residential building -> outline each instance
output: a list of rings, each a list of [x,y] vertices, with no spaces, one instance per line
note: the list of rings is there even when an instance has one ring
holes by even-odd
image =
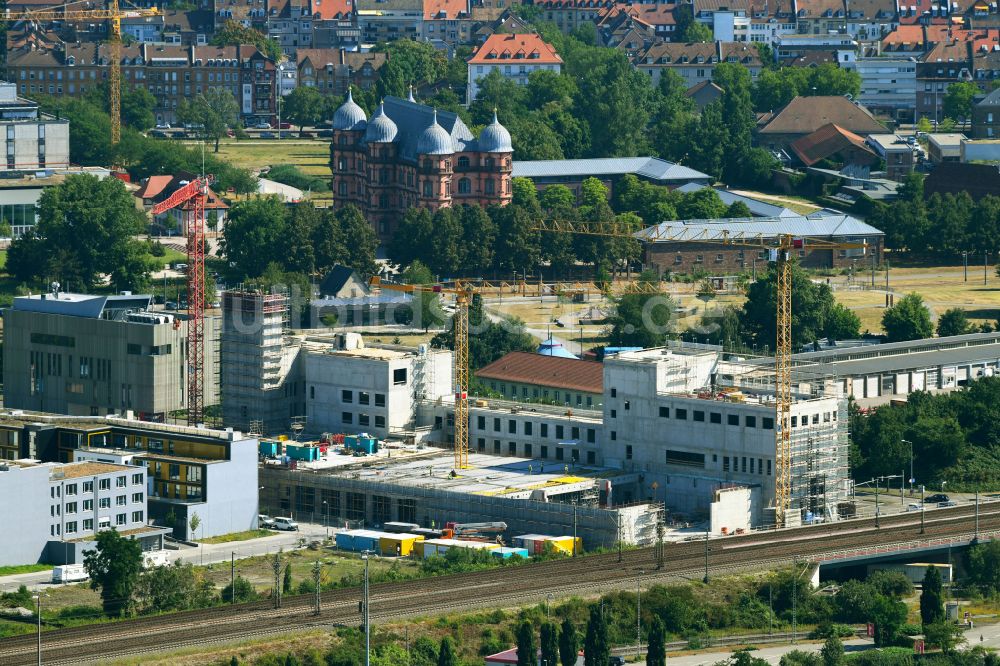
[[[865,142],[864,137],[844,129],[833,123],[829,123],[815,131],[794,141],[790,146],[791,152],[800,164],[809,167],[815,166],[822,162],[838,168],[853,167],[862,167],[866,170],[878,161],[878,156]]]
[[[472,34],[477,24],[498,17],[504,10],[497,8],[479,8],[479,20],[473,20],[470,0],[425,0],[423,4],[423,14],[418,36],[421,40],[435,43],[439,48],[443,45],[451,47],[461,44],[468,44],[473,42]]]
[[[380,70],[387,60],[387,55],[383,53],[365,52],[353,52],[342,49],[308,49],[300,48],[297,52],[297,72],[299,85],[316,88],[321,92],[328,95],[344,95],[351,86],[364,90],[369,89],[378,79]]]
[[[624,175],[631,174],[644,181],[663,186],[673,188],[692,183],[709,184],[714,180],[707,175],[690,168],[654,157],[623,157],[562,160],[514,161],[512,176],[531,179],[539,190],[554,184],[566,185],[579,199],[583,181],[593,177],[601,181],[613,196],[615,183]]]
[[[886,35],[893,31],[899,24],[896,0],[845,0],[846,12],[846,32],[862,43],[878,42]]]
[[[198,175],[188,172],[180,172],[175,175],[155,175],[148,177],[134,193],[135,198],[139,200],[144,210],[149,211],[154,205],[167,199],[179,189],[195,179]],[[187,224],[194,207],[191,201],[153,217],[150,227],[151,235],[187,236],[189,232]],[[229,206],[209,187],[204,205],[206,234],[216,236],[223,231]]]
[[[861,92],[857,100],[874,114],[883,115],[900,122],[913,122],[917,91],[916,71],[917,63],[911,58],[883,57],[859,57],[853,67],[861,77]]]
[[[972,110],[971,127],[972,138],[980,139],[989,138],[1000,138],[1000,88],[974,102]]]
[[[957,82],[973,82],[973,42],[941,42],[936,45],[918,61],[916,68],[917,87],[916,110],[916,119],[927,118],[936,123],[944,119],[943,105],[948,86]]]
[[[0,172],[25,171],[65,168],[69,166],[69,122],[40,112],[36,102],[19,97],[16,84],[0,81],[0,136],[5,137],[5,161],[0,164]]]
[[[187,408],[187,365],[185,357],[187,322],[169,313],[151,311],[151,295],[98,296],[61,292],[56,282],[49,293],[14,298],[13,305],[3,311],[5,352],[4,359],[4,403],[6,407],[82,416],[132,412],[141,420],[163,421],[170,413]],[[217,404],[218,395],[215,383],[217,318],[205,318],[206,354],[204,376],[205,405]]]
[[[5,546],[0,553],[0,565],[83,563],[83,550],[92,549],[98,531],[114,528],[121,534],[140,540],[143,550],[162,549],[162,537],[169,529],[147,526],[147,479],[145,467],[92,461],[61,463],[23,459],[0,462],[0,497],[10,506],[18,505],[21,510],[4,512],[0,519],[0,527],[5,535]]]
[[[110,169],[95,167],[78,167],[76,168],[62,169],[57,172],[47,169],[41,172],[34,171],[29,174],[22,174],[18,177],[0,178],[0,219],[5,219],[11,225],[13,238],[18,238],[37,224],[37,204],[43,192],[64,182],[68,175],[87,174],[102,179],[110,175]],[[16,172],[7,175],[16,176]]]
[[[872,134],[867,137],[868,143],[884,161],[886,175],[889,179],[901,182],[913,171],[915,161],[913,144],[905,137],[899,134]]]
[[[927,136],[927,156],[928,160],[935,164],[939,164],[949,162],[961,162],[961,142],[967,138],[964,134],[958,133],[932,133]]]
[[[654,87],[658,85],[662,71],[670,70],[679,75],[684,81],[687,88],[712,79],[715,66],[721,62],[738,63],[748,69],[752,78],[756,78],[763,66],[756,47],[752,44],[732,42],[696,43],[663,42],[655,43],[635,56],[632,63],[639,71],[648,75]]]
[[[543,0],[534,3],[541,11],[540,19],[554,24],[564,33],[570,33],[579,26],[588,23],[596,23],[599,19],[602,12],[611,9],[617,4],[615,0]]]
[[[676,29],[675,5],[671,3],[641,3],[639,4],[617,4],[612,7],[602,10],[602,16],[597,20],[598,30],[606,46],[616,46],[629,37],[636,36],[649,39],[649,43],[671,39]]]
[[[723,89],[712,81],[703,81],[685,91],[685,96],[691,99],[694,103],[696,109],[699,113],[707,106],[720,98],[724,93]]]
[[[362,42],[372,44],[400,39],[417,39],[424,14],[424,0],[355,0],[355,9]]]
[[[805,35],[835,35],[845,33],[847,24],[847,14],[844,0],[795,0],[796,20],[798,33]]]
[[[215,31],[215,20],[211,9],[203,8],[193,8],[184,10],[163,9],[157,16],[131,17],[126,16],[120,23],[123,34],[131,35],[135,41],[188,46],[206,46]]]
[[[281,97],[285,97],[293,92],[298,86],[298,75],[296,63],[290,60],[283,60],[277,64],[277,92]]]
[[[788,152],[792,143],[816,131],[826,125],[832,123],[842,129],[862,137],[872,133],[885,133],[885,127],[875,119],[866,108],[842,96],[811,96],[807,97],[796,97],[783,108],[774,113],[766,114],[759,120],[756,139],[759,146],[771,150]]]
[[[456,114],[437,110],[410,100],[388,96],[369,120],[349,94],[347,100],[334,114],[331,151],[332,189],[336,208],[351,204],[358,206],[372,224],[383,243],[391,239],[397,223],[407,208],[417,205],[435,211],[440,208],[463,204],[504,205],[511,200],[511,165],[513,150],[510,134],[496,118],[475,137]]]
[[[791,216],[738,219],[688,220],[665,222],[645,230],[638,235],[644,246],[644,263],[660,273],[697,271],[726,275],[764,267],[771,258],[766,250],[736,246],[725,242],[709,243],[706,239],[721,238],[725,231],[734,237],[745,236],[761,239],[776,239],[787,234],[806,240],[803,248],[795,250],[796,258],[803,267],[818,268],[844,268],[881,263],[884,244],[883,232],[849,215],[825,210],[806,216]],[[810,237],[825,241],[865,244],[865,248],[832,250],[809,246]],[[699,239],[698,243],[687,243],[685,239]]]
[[[858,42],[849,35],[840,33],[804,34],[785,33],[779,36],[778,42],[776,46],[776,57],[779,63],[785,64],[808,57],[818,52],[823,54],[823,58],[832,53],[836,53],[835,60],[840,66],[852,66],[858,51]],[[801,18],[798,28],[802,28]]]
[[[745,42],[750,41],[750,0],[694,0],[693,10],[695,19],[712,29],[714,41],[719,42]]]
[[[94,523],[98,530],[110,512],[112,527],[121,519],[119,507],[130,506],[124,527],[135,528],[140,523],[173,528],[175,536],[182,539],[203,538],[256,528],[258,490],[257,475],[258,441],[239,432],[137,421],[129,417],[68,417],[36,412],[8,410],[0,413],[0,460],[32,459],[43,463],[124,466],[128,477],[122,482],[120,470],[109,485],[114,498],[109,507],[96,502],[94,508],[80,503],[81,511],[98,510]],[[190,519],[196,512],[201,522],[196,533],[190,529]],[[145,519],[131,513],[141,509],[144,503]],[[77,535],[89,527],[80,523]],[[106,490],[95,483],[95,491]],[[68,500],[63,489],[63,501]]]
[[[313,32],[313,0],[268,0],[267,5],[267,35],[279,43],[284,55],[290,57],[294,62],[298,48],[311,48]]]
[[[157,123],[177,123],[176,111],[180,103],[213,87],[231,91],[238,103],[241,117],[248,122],[259,119],[273,121],[276,110],[276,64],[252,46],[181,46],[140,43],[122,47],[122,75],[125,86],[142,85],[156,98],[154,113]],[[83,42],[59,44],[48,50],[37,50],[28,46],[8,52],[7,78],[18,84],[20,94],[46,93],[52,95],[82,96],[107,79],[110,55],[107,44]]]
[[[795,15],[791,0],[752,0],[750,4],[750,13],[751,17],[749,31],[750,41],[776,46],[782,35],[794,33],[796,29],[796,22]]]
[[[529,74],[538,70],[548,70],[557,73],[561,72],[562,60],[551,45],[543,41],[537,33],[522,33],[518,34],[493,34],[478,48],[467,62],[468,70],[468,104],[478,98],[479,82],[494,70],[521,85],[527,85]]]
[[[303,372],[308,393],[306,397],[306,423],[311,432],[366,433],[382,438],[413,432],[416,426],[417,404],[422,401],[434,402],[453,395],[452,351],[431,349],[423,345],[417,349],[394,345],[364,346],[359,337],[348,334],[325,340],[307,338],[303,348]]]
[[[317,298],[310,302],[311,328],[324,327],[405,323],[419,327],[419,322],[413,319],[421,315],[419,309],[415,312],[412,306],[413,295],[389,290],[375,292],[351,269],[338,265],[331,270],[319,285]]]
[[[481,388],[488,391],[487,395],[498,394],[513,401],[538,402],[588,409],[601,409],[603,394],[603,368],[598,362],[525,352],[511,352],[475,372],[475,377]]]

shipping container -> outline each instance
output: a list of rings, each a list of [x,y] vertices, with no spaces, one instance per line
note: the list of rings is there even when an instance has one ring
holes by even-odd
[[[441,538],[443,534],[441,530],[418,527],[407,531],[411,533],[424,536],[427,539],[434,539]]]
[[[515,536],[512,540],[514,546],[527,549],[530,553],[536,555],[545,553],[547,543],[558,551],[571,555],[573,554],[573,536],[555,536],[534,534]],[[577,537],[577,554],[582,553],[582,538]]]
[[[291,459],[305,461],[315,461],[319,459],[320,455],[319,448],[311,445],[303,445],[287,444],[285,447],[285,452]]]
[[[461,548],[473,550],[493,550],[499,547],[498,544],[483,542],[469,541],[450,539],[430,539],[419,543],[423,543],[422,548],[421,557],[426,558],[438,555],[442,555],[452,548]]]
[[[413,530],[420,529],[418,524],[402,522],[387,522],[383,524],[383,530],[392,533],[400,533],[419,534]]]
[[[424,540],[423,536],[413,534],[401,533],[381,537],[379,540],[379,545],[382,555],[387,556],[409,556],[413,550],[415,543]]]
[[[282,452],[280,443],[276,441],[260,440],[259,443],[259,455],[266,457],[278,457]]]
[[[499,547],[490,551],[490,554],[501,559],[506,559],[517,556],[527,559],[531,556],[528,550],[524,548],[504,547]]]
[[[380,552],[379,542],[382,537],[389,536],[395,536],[384,532],[369,530],[357,529],[359,530],[349,530],[337,533],[334,541],[339,549],[355,552],[369,551]]]

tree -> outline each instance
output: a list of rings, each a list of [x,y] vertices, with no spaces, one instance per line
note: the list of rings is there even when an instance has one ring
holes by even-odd
[[[321,216],[320,212],[309,203],[297,205],[287,217],[284,251],[285,265],[289,270],[309,275],[313,273],[316,267],[314,244],[313,238]]]
[[[332,210],[326,209],[318,212],[318,217],[312,231],[311,245],[315,263],[315,270],[321,274],[325,274],[341,261],[346,254],[343,231],[337,218]]]
[[[924,625],[923,629],[927,643],[938,647],[946,654],[951,654],[956,647],[965,642],[962,627],[946,620],[942,619],[930,624]]]
[[[969,82],[957,82],[949,85],[943,100],[944,116],[960,121],[970,120],[974,97],[982,93],[976,84]]]
[[[244,44],[254,45],[261,52],[276,63],[282,58],[282,50],[276,39],[270,39],[263,33],[253,28],[243,26],[239,21],[228,19],[220,29],[216,30],[215,35],[212,40],[212,44],[218,46],[236,46]]]
[[[662,621],[659,616],[654,616],[647,636],[648,648],[646,658],[646,664],[649,666],[666,666],[666,651],[665,647],[666,637],[666,630]]]
[[[336,216],[340,227],[346,253],[345,264],[357,272],[364,280],[379,272],[376,260],[376,252],[378,245],[378,239],[372,226],[357,207],[352,204],[344,207],[337,211]]]
[[[610,646],[608,636],[608,626],[601,605],[596,603],[591,606],[585,641],[584,654],[585,666],[607,666],[610,660]]]
[[[210,140],[214,141],[214,152],[218,153],[220,140],[225,136],[228,129],[238,127],[239,119],[239,106],[233,94],[227,88],[213,87],[195,96],[193,100],[183,100],[177,111],[177,116],[183,123],[197,126],[200,134]]]
[[[419,259],[423,259],[422,253],[423,249],[429,247],[434,232],[432,215],[428,209],[421,207],[410,207],[399,222],[388,248],[388,255],[391,261],[400,266],[406,266]]]
[[[968,564],[966,568],[970,582],[978,587],[983,594],[996,593],[1000,588],[1000,540],[991,540],[985,543],[976,544],[968,550],[967,559]]]
[[[571,619],[567,616],[563,621],[561,626],[559,638],[559,654],[561,666],[576,666],[578,659],[578,637],[576,628]]]
[[[796,264],[792,266],[792,344],[795,349],[815,341],[830,332],[840,339],[858,336],[860,321],[849,313],[837,308],[832,292],[827,285],[814,283],[806,272]],[[772,265],[764,276],[747,289],[747,300],[742,307],[742,323],[748,335],[747,344],[773,348],[776,340],[776,303],[777,265]]]
[[[947,310],[939,316],[937,327],[937,332],[938,336],[942,337],[962,335],[970,332],[971,325],[964,309],[960,308],[952,308]]]
[[[656,293],[631,293],[620,296],[616,303],[615,314],[607,319],[610,325],[609,342],[612,346],[632,346],[646,348],[662,346],[667,338],[673,334],[673,316],[675,304],[666,294]],[[654,273],[644,272],[638,279],[641,284],[655,285],[658,281]]]
[[[922,583],[922,589],[920,597],[920,608],[921,622],[924,627],[945,620],[945,615],[943,603],[942,581],[938,567],[928,565]]]
[[[437,666],[458,666],[458,659],[455,650],[453,639],[449,636],[445,636],[441,642],[437,663]]]
[[[440,327],[445,321],[444,312],[441,306],[439,294],[428,291],[418,291],[414,293],[412,307],[416,310],[413,314],[413,323],[423,328],[426,332],[431,326]],[[401,274],[402,282],[407,284],[426,285],[434,282],[430,269],[417,259]]]
[[[221,598],[224,603],[242,603],[251,601],[256,599],[257,595],[256,591],[251,583],[247,579],[237,575],[234,581],[224,587],[221,592]]]
[[[283,102],[283,115],[290,123],[300,126],[300,136],[306,125],[312,126],[322,121],[326,115],[327,108],[327,101],[317,88],[310,86],[298,86],[290,93],[282,98]]]
[[[214,585],[195,572],[193,565],[175,562],[171,565],[153,567],[141,573],[137,582],[135,595],[137,609],[143,613],[158,613],[210,606],[216,601]]]
[[[196,535],[198,529],[201,524],[201,519],[197,512],[193,512],[189,519],[189,526],[192,536]]]
[[[559,666],[559,645],[560,641],[558,625],[552,622],[545,621],[541,626],[540,631],[540,641],[541,661],[546,666]]]
[[[845,653],[843,644],[838,636],[831,636],[825,642],[820,652],[823,664],[823,666],[842,666],[845,662]]]
[[[901,601],[876,593],[870,603],[869,620],[875,625],[875,644],[880,647],[890,645],[899,633],[907,618],[907,605]]]
[[[537,662],[537,647],[535,639],[535,634],[533,625],[528,621],[522,621],[518,627],[516,636],[517,642],[517,666],[536,666]]]
[[[284,245],[287,231],[286,208],[282,201],[274,195],[249,199],[238,202],[230,209],[226,225],[223,230],[222,247],[223,254],[240,277],[259,277],[270,263],[284,259],[276,255]]]
[[[89,175],[72,175],[58,186],[44,190],[38,205],[38,223],[34,231],[13,242],[10,250],[13,260],[7,269],[21,282],[32,282],[41,278],[56,277],[64,287],[88,291],[99,284],[106,274],[116,289],[140,289],[145,286],[150,268],[145,244],[133,238],[145,228],[146,217],[135,208],[133,199],[120,180],[113,178],[101,180]]]
[[[284,570],[282,584],[282,592],[286,594],[291,593],[293,585],[292,572],[292,568],[291,563],[286,563]]]
[[[502,270],[523,272],[536,269],[541,255],[539,232],[533,228],[534,221],[526,210],[517,206],[490,206],[489,213],[497,230],[494,263]]]
[[[127,613],[132,606],[134,590],[142,567],[143,556],[140,541],[130,538],[124,537],[114,528],[99,531],[95,538],[96,550],[84,550],[84,566],[90,579],[91,589],[100,590],[104,612],[110,616],[121,616]]]
[[[700,22],[695,18],[692,5],[681,4],[675,11],[676,28],[674,41],[687,43],[694,42],[711,42],[713,39],[713,34],[711,28]]]
[[[461,206],[460,212],[462,232],[462,254],[465,258],[465,269],[471,271],[485,271],[493,265],[495,240],[497,231],[495,224],[490,216],[479,205]]]
[[[895,342],[928,338],[933,335],[933,327],[930,316],[921,296],[915,293],[911,293],[902,298],[893,306],[883,312],[882,323],[888,342]]]

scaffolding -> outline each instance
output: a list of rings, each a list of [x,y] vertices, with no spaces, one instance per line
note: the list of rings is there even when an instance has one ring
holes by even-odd
[[[270,431],[282,431],[288,428],[289,411],[281,400],[274,400],[286,391],[284,384],[290,366],[283,333],[288,321],[288,296],[286,291],[277,288],[268,292],[239,285],[236,289],[225,292],[223,296],[223,325],[220,344],[220,381],[224,425],[263,435]]]

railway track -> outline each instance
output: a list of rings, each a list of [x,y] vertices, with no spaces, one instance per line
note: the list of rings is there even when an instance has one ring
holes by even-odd
[[[634,589],[638,575],[646,585],[702,577],[704,569],[704,541],[666,544],[663,569],[657,570],[652,547],[618,553],[610,553],[425,579],[373,585],[371,603],[373,622],[384,622],[417,615],[438,614],[485,607],[509,607],[542,601],[550,594],[588,596],[615,589]],[[113,623],[56,630],[43,633],[43,657],[46,664],[81,664],[202,644],[223,643],[317,627],[359,624],[357,588],[322,593],[322,613],[315,615],[313,595],[286,597],[278,610],[268,601],[141,618]],[[873,519],[859,520],[710,540],[710,568],[715,574],[773,567],[800,558],[818,558],[878,544],[916,544],[949,537],[971,536],[976,525],[972,506],[927,512],[924,535],[919,533],[920,515],[914,513],[883,517],[878,528]],[[36,663],[36,635],[29,635],[0,640],[0,663],[16,666]],[[1000,533],[1000,505],[983,505],[978,521],[981,534]]]

